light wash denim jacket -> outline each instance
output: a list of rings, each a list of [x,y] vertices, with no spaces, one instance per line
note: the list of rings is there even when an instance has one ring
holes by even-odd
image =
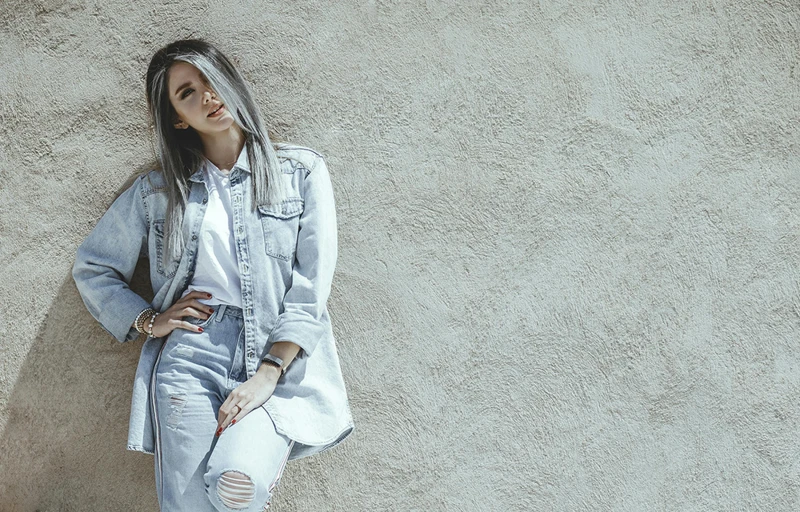
[[[233,209],[233,234],[239,263],[244,321],[247,378],[252,377],[274,341],[291,341],[302,347],[263,407],[269,412],[279,432],[297,441],[289,458],[298,459],[327,449],[346,439],[354,427],[327,307],[338,251],[336,214],[330,175],[323,156],[307,147],[283,144],[276,148],[288,193],[283,203],[253,210],[251,176],[245,149],[230,174],[231,198]],[[131,326],[141,310],[150,307],[163,312],[179,299],[190,283],[195,266],[199,234],[209,194],[202,168],[188,178],[192,183],[184,218],[183,233],[186,244],[179,259],[168,260],[162,248],[167,201],[163,176],[156,169],[140,176],[113,203],[78,249],[72,275],[88,311],[120,343],[135,340],[140,334]],[[127,449],[154,454],[154,433],[151,386],[155,367],[166,338],[147,337],[142,348],[133,387]],[[152,305],[127,286],[140,256],[150,260],[150,278],[154,294]]]

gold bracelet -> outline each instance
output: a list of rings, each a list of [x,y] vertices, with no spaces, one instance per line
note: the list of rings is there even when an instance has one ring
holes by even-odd
[[[152,308],[148,307],[138,314],[134,323],[134,326],[138,332],[144,334],[148,334],[145,330],[145,325],[149,320],[151,315],[157,312]]]

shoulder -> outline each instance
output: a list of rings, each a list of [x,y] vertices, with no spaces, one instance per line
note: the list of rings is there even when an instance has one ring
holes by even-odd
[[[306,175],[312,171],[318,163],[324,159],[324,155],[318,151],[308,147],[289,143],[282,142],[273,144],[279,161],[283,165],[287,165],[285,162],[289,162],[285,172],[293,173],[300,168],[305,169]]]
[[[148,192],[159,190],[167,189],[167,181],[164,177],[164,174],[158,169],[152,169],[142,174],[141,178],[143,191]]]
[[[136,180],[136,185],[140,190],[142,195],[146,196],[156,192],[165,190],[167,188],[167,184],[162,172],[158,169],[151,169],[140,174]]]

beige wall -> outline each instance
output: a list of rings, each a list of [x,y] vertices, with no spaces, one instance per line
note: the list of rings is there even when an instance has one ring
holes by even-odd
[[[800,115],[800,7],[796,2],[715,1],[625,2],[132,2],[5,1],[0,9],[0,261],[0,357],[0,510],[156,510],[152,456],[124,451],[132,381],[142,340],[119,345],[87,314],[69,274],[75,250],[132,171],[153,159],[145,119],[143,77],[152,51],[175,38],[202,35],[239,59],[272,129],[286,140],[314,147],[329,158],[340,224],[340,259],[329,305],[357,428],[350,439],[329,453],[289,464],[274,504],[276,510],[618,511],[799,509],[800,341],[798,122]],[[134,287],[148,295],[143,265]]]

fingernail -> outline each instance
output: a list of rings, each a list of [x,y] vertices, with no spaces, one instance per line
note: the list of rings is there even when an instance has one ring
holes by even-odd
[[[231,425],[236,423],[236,421],[238,420],[234,419],[231,421]]]
[[[210,297],[211,299],[212,295],[208,293],[206,294],[209,299]]]
[[[210,312],[213,313],[214,311],[214,310],[210,308]]]
[[[203,328],[199,327],[198,330],[199,328],[199,332],[204,332]]]
[[[222,427],[219,427],[217,430],[215,435],[218,437],[219,437],[222,431]]]

